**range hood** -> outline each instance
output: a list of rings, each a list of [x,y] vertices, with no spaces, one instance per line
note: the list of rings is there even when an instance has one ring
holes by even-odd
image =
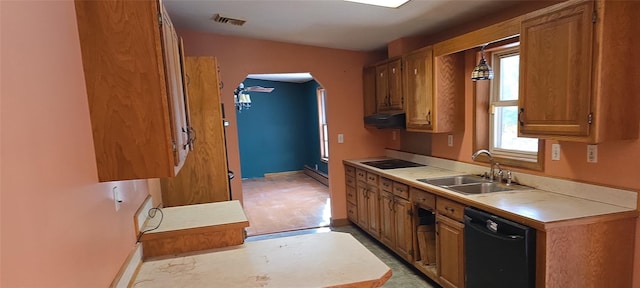
[[[378,113],[367,116],[364,117],[364,121],[365,125],[373,126],[379,129],[397,129],[406,127],[405,118],[406,120],[406,114],[403,112],[396,112],[392,113]]]

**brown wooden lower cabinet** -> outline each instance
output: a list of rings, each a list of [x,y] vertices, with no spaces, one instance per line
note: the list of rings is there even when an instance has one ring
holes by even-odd
[[[347,169],[347,176],[352,177],[355,169],[355,192],[352,184],[347,184],[347,193],[355,193],[347,196],[347,207],[350,220],[437,283],[446,288],[460,288],[465,286],[465,275],[464,226],[463,221],[464,205],[445,197],[437,196],[430,192],[403,184],[373,173],[352,167]],[[597,287],[631,287],[632,283],[634,248],[637,212],[629,212],[583,218],[564,221],[560,223],[539,223],[536,229],[536,288]],[[430,239],[435,231],[435,239]],[[419,237],[423,242],[419,243]]]
[[[437,233],[436,237],[438,254],[437,259],[437,263],[439,279],[440,284],[446,287],[464,287],[464,244],[463,240],[464,230],[464,224],[460,223],[442,215],[437,215],[436,229]]]

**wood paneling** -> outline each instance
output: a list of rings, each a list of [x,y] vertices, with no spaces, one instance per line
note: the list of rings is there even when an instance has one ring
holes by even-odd
[[[633,252],[635,229],[635,218],[617,220],[583,225],[559,227],[547,230],[544,245],[540,245],[543,239],[538,239],[537,264],[537,277],[538,283],[537,287],[559,288],[622,287],[631,287],[633,271]],[[545,282],[539,283],[542,278]]]
[[[204,232],[195,234],[184,235],[180,235],[173,237],[161,238],[143,241],[143,258],[146,259],[150,257],[169,255],[173,255],[181,253],[196,251],[238,245],[244,243],[245,234],[244,227],[240,228],[221,231]]]
[[[433,45],[434,49],[434,54],[436,57],[455,53],[475,47],[481,46],[488,43],[517,36],[520,32],[520,23],[522,19],[521,17],[516,17],[511,19],[485,27],[448,40],[443,41]]]
[[[376,99],[376,70],[375,66],[372,66],[363,68],[363,102],[364,116],[372,115],[372,114],[376,113],[377,104]]]
[[[212,57],[188,57],[186,61],[187,87],[189,95],[189,104],[191,112],[191,126],[196,132],[196,142],[181,171],[176,177],[161,180],[163,202],[165,207],[224,201],[230,200],[228,184],[228,180],[224,133],[220,96],[218,67],[216,59]]]
[[[464,125],[462,115],[464,115],[464,95],[465,81],[468,77],[464,73],[465,66],[464,53],[457,53],[444,56],[436,57],[434,61],[435,68],[434,73],[434,82],[435,87],[434,96],[434,108],[436,109],[432,117],[434,132],[450,132],[459,129]]]

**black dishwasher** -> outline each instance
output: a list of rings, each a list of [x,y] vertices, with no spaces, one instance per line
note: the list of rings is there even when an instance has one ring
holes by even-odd
[[[470,207],[466,207],[464,218],[465,223],[464,234],[465,262],[465,288],[531,288],[535,287],[535,229],[504,219]]]

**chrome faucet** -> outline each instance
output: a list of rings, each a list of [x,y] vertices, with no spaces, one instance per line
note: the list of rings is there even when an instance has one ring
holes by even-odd
[[[475,160],[481,154],[485,154],[489,157],[490,163],[490,168],[489,177],[490,181],[494,182],[494,168],[495,164],[491,152],[485,149],[481,149],[477,151],[472,155],[472,160]]]

